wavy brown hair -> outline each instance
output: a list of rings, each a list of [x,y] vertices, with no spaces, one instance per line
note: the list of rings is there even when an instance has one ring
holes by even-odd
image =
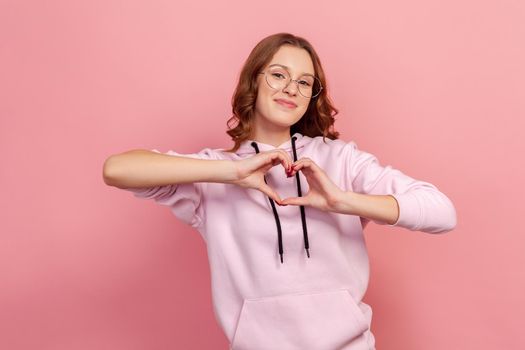
[[[312,45],[304,38],[288,33],[277,33],[262,39],[252,50],[245,62],[240,74],[238,83],[232,98],[232,109],[233,115],[227,122],[228,128],[227,132],[235,143],[233,147],[225,151],[232,152],[237,151],[241,143],[251,137],[254,119],[255,104],[258,91],[256,82],[258,72],[267,64],[282,45],[290,45],[304,49],[308,52],[313,62],[315,74],[319,79],[323,88],[318,96],[312,98],[304,115],[294,124],[290,128],[290,136],[297,132],[310,137],[322,136],[331,139],[337,139],[340,133],[333,129],[335,120],[334,116],[339,112],[333,105],[329,98],[326,79],[320,60]],[[230,127],[231,122],[238,122],[234,128]]]

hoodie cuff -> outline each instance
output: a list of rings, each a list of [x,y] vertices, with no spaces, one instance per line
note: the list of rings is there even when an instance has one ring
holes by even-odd
[[[398,194],[390,194],[397,202],[399,210],[399,215],[397,221],[393,224],[385,224],[388,226],[398,226],[406,228],[412,230],[416,230],[420,226],[421,214],[421,207],[417,198],[413,193],[409,192]]]

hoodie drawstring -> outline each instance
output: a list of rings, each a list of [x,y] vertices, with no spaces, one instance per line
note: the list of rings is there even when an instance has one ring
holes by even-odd
[[[283,254],[282,233],[279,216],[278,215],[274,201],[268,196],[273,212],[277,227],[278,239],[278,246],[280,257],[281,263],[283,263]],[[308,236],[305,215],[305,211],[304,206],[301,205],[300,208],[302,224],[303,232],[303,237],[305,248],[308,258],[310,258]],[[293,136],[291,140],[292,141],[292,145],[294,160],[294,162],[297,161],[297,155],[295,145],[296,136]],[[298,196],[301,197],[302,195],[300,181],[299,172],[296,173]],[[256,153],[259,153],[259,149],[257,144],[254,140],[250,145],[255,148]],[[265,183],[267,183],[266,177],[263,175]]]
[[[301,205],[300,208],[301,216],[303,231],[303,237],[305,248],[308,258],[310,258],[309,247],[308,236],[305,215],[305,209],[303,205]],[[296,173],[297,184],[298,196],[302,198],[302,194],[300,181],[299,172]],[[297,161],[297,155],[295,145],[296,136],[292,137],[292,145],[294,160],[294,162]]]

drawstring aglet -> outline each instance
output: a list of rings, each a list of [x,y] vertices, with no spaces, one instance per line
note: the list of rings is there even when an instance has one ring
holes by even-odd
[[[305,249],[307,253],[308,258],[310,258],[310,255],[309,250],[310,249],[306,248]]]
[[[283,262],[283,255],[284,254],[280,253],[280,258],[282,264]]]

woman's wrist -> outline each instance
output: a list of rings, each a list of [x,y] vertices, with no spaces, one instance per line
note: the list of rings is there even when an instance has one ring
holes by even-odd
[[[238,174],[238,165],[236,161],[232,160],[219,160],[219,166],[215,170],[214,178],[213,182],[226,183],[233,183],[238,180],[239,175]]]

